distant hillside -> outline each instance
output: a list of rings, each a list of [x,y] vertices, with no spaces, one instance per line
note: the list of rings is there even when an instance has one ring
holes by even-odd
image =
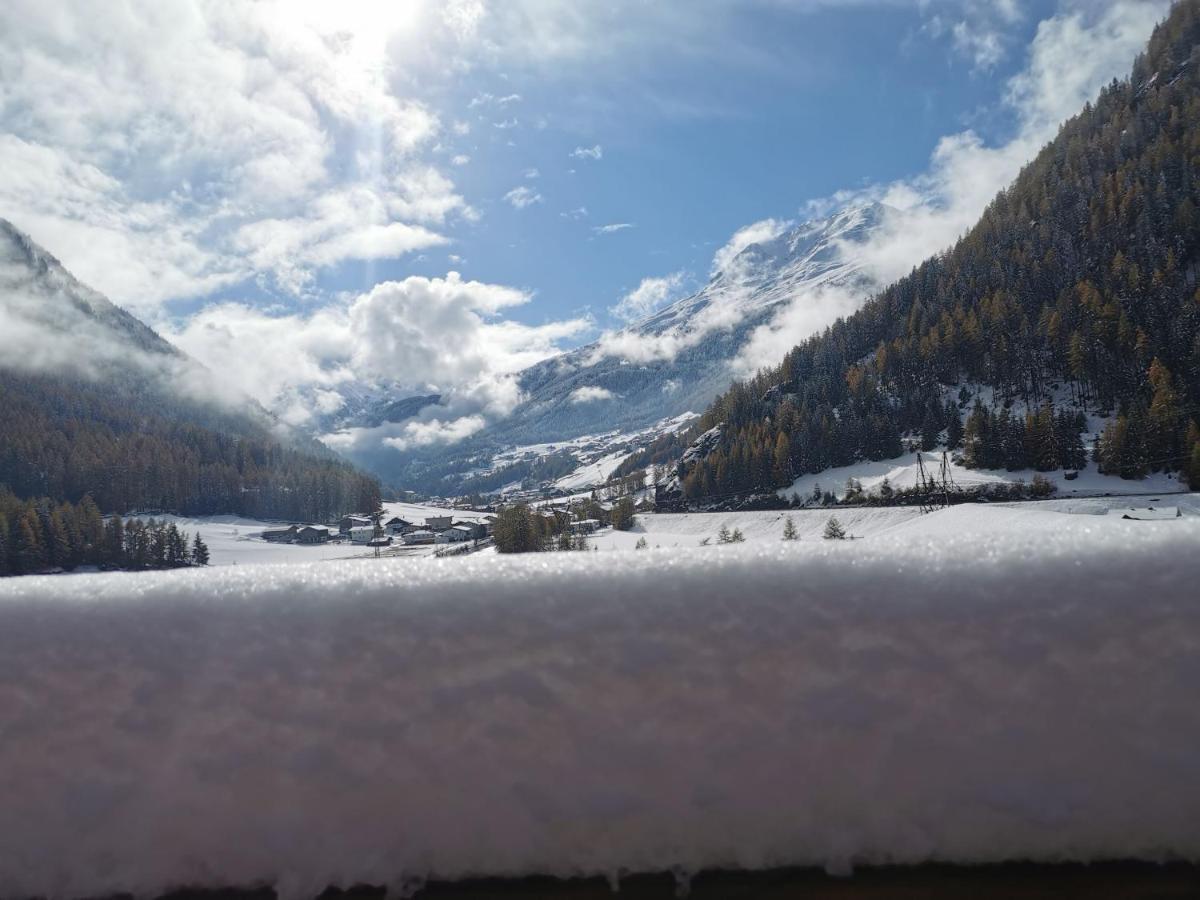
[[[77,502],[90,493],[102,510],[161,509],[187,514],[223,513],[319,520],[369,505],[379,494],[379,485],[321,447],[288,434],[262,409],[243,397],[223,398],[210,395],[210,373],[107,298],[77,281],[56,259],[7,222],[0,219],[0,478],[0,485],[21,497]]]
[[[1200,486],[1200,119],[1200,1],[1183,0],[1155,33],[1128,80],[1106,86],[1095,105],[1087,105],[991,204],[976,227],[947,254],[929,260],[842,322],[795,348],[778,367],[730,389],[707,411],[696,431],[707,441],[679,469],[683,493],[696,500],[787,486],[800,474],[898,455],[905,432],[960,448],[967,465],[1050,470],[1077,463],[1083,409],[1109,419],[1096,452],[1101,471],[1134,478],[1155,470],[1190,470],[1193,485]]]

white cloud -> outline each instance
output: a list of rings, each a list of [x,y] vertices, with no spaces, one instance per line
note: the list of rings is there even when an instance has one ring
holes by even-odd
[[[612,399],[616,396],[613,392],[605,388],[598,386],[584,386],[573,391],[569,396],[569,401],[576,405]]]
[[[877,198],[903,213],[888,220],[883,231],[865,248],[855,247],[879,282],[891,282],[932,254],[948,247],[976,223],[986,206],[1055,135],[1062,121],[1078,112],[1110,79],[1127,75],[1136,54],[1142,49],[1154,24],[1168,10],[1167,0],[1117,0],[1099,7],[1088,6],[1056,15],[1039,23],[1026,67],[1009,81],[1004,101],[1017,117],[1017,133],[1006,143],[990,146],[972,130],[943,137],[936,146],[927,171],[914,178],[837,195],[837,203]]]
[[[504,197],[515,209],[523,209],[532,205],[543,202],[542,196],[531,188],[522,185],[510,190]]]
[[[588,217],[589,213],[587,208],[583,206],[571,210],[560,212],[560,217],[573,220],[579,220]]]
[[[490,93],[483,92],[477,95],[468,103],[468,108],[474,109],[475,108],[493,106],[500,107],[504,107],[514,103],[520,102],[522,98],[519,94],[514,93],[502,96],[496,96]]]
[[[711,271],[714,275],[726,270],[735,257],[747,247],[753,244],[771,240],[783,233],[793,224],[790,220],[768,218],[740,228],[731,237],[714,255]]]
[[[506,310],[528,303],[529,294],[505,286],[465,280],[453,271],[444,278],[410,277],[398,282],[387,282],[341,303],[309,313],[273,313],[234,302],[210,306],[167,334],[181,347],[211,368],[225,390],[241,389],[295,424],[311,418],[314,394],[349,385],[390,385],[398,394],[441,393],[444,401],[423,413],[427,420],[438,418],[445,424],[466,416],[481,415],[490,420],[506,415],[521,399],[513,376],[530,365],[560,352],[560,342],[580,336],[592,326],[585,318],[529,326],[501,317]]]
[[[622,297],[621,301],[609,310],[614,316],[630,322],[642,319],[666,305],[676,297],[684,282],[685,276],[684,272],[676,272],[662,277],[649,277],[642,280],[637,287]]]
[[[632,223],[614,223],[593,227],[593,232],[599,235],[605,235],[615,233],[624,230],[631,229],[636,226]]]
[[[273,0],[250,4],[203,4],[190,0],[67,0],[49,5],[17,0],[0,6],[0,70],[6,74],[0,97],[0,173],[0,206],[10,218],[60,255],[67,266],[105,293],[144,314],[171,298],[199,296],[257,274],[278,275],[281,285],[294,290],[310,282],[313,269],[358,255],[350,249],[365,241],[368,254],[401,253],[433,242],[431,226],[447,221],[433,206],[469,218],[470,211],[447,180],[416,160],[441,131],[439,116],[423,102],[395,93],[387,75],[395,57],[423,64],[422,46],[450,47],[474,36],[463,23],[462,4],[302,4]],[[249,253],[242,238],[260,224],[273,239],[300,249],[293,258]],[[340,218],[330,212],[349,193],[370,193],[384,213]],[[314,235],[327,245],[316,250]]]
[[[457,154],[451,158],[451,164],[455,166],[466,166],[471,160],[471,156],[464,154]]]
[[[528,180],[534,180],[540,178],[540,172],[538,168],[534,167],[530,167],[525,170],[523,174],[524,178]]]
[[[382,444],[400,451],[437,444],[451,444],[462,440],[482,430],[488,423],[482,415],[475,414],[448,420],[435,419],[403,423],[401,435],[383,438]]]
[[[569,154],[571,158],[582,159],[589,159],[595,161],[602,159],[603,155],[603,148],[598,144],[591,147],[577,147]]]
[[[841,286],[822,286],[796,294],[779,309],[770,322],[754,329],[740,349],[732,364],[733,372],[740,377],[745,377],[767,366],[778,364],[798,342],[808,336],[818,333],[841,317],[851,314],[861,306],[869,293],[866,289]]]

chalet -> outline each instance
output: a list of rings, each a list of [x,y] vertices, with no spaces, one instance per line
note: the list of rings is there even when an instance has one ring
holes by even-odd
[[[601,527],[600,521],[596,519],[583,519],[572,524],[571,529],[572,533],[579,534],[589,534],[595,531]]]
[[[329,528],[321,526],[314,526],[310,525],[301,527],[297,529],[295,538],[297,543],[310,545],[324,543],[330,540],[332,536]]]
[[[284,529],[273,529],[262,532],[261,537],[268,542],[279,543],[293,543],[297,538],[298,526],[293,525]]]
[[[393,535],[400,535],[404,533],[405,529],[410,527],[412,523],[398,516],[390,519],[383,525],[387,533]]]
[[[1146,521],[1168,520],[1182,517],[1180,509],[1174,505],[1167,507],[1123,508],[1116,508],[1107,510],[1106,516],[1115,517],[1127,520]]]
[[[426,529],[436,533],[439,533],[448,529],[453,525],[453,516],[432,516],[425,519],[425,525]]]
[[[352,542],[364,544],[371,542],[374,537],[374,526],[369,524],[365,526],[356,526],[351,528],[349,532],[349,536]]]
[[[436,535],[436,543],[457,543],[471,540],[474,534],[474,530],[470,525],[460,524],[452,527],[441,532]]]
[[[353,528],[368,526],[372,526],[372,519],[366,516],[348,515],[341,519],[339,526],[339,533],[345,535],[350,533]]]
[[[402,537],[403,542],[407,545],[412,545],[433,544],[436,540],[436,536],[432,531],[424,530],[416,530],[405,533]]]

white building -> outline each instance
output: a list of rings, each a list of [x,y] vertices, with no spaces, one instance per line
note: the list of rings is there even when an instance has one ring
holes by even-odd
[[[365,544],[370,542],[374,536],[374,526],[355,526],[349,529],[349,535],[352,542]]]
[[[436,537],[433,532],[425,530],[420,530],[407,533],[402,536],[403,542],[407,545],[411,545],[430,544],[435,543]]]
[[[473,534],[473,529],[468,526],[460,525],[451,527],[436,534],[436,543],[441,544],[462,542],[470,540]]]

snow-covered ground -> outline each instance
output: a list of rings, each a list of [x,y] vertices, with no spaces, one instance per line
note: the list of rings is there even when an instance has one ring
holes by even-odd
[[[286,527],[280,524],[231,516],[183,517],[163,515],[140,517],[173,523],[191,535],[198,533],[210,549],[210,566],[288,563],[340,559],[363,555],[364,547],[343,543],[318,545],[281,544],[264,541],[260,536],[264,530]]]
[[[1138,494],[1150,492],[1179,492],[1186,489],[1175,475],[1155,473],[1142,480],[1128,480],[1098,473],[1095,463],[1089,463],[1074,480],[1065,480],[1062,471],[1039,473],[1033,470],[1014,471],[969,469],[959,465],[951,464],[951,473],[956,484],[966,488],[999,483],[1013,483],[1021,479],[1028,485],[1039,474],[1057,485],[1057,496],[1110,494]],[[855,478],[867,493],[877,493],[885,478],[893,488],[914,487],[919,481],[918,453],[913,452],[891,460],[863,461],[842,467],[828,469],[820,473],[799,476],[792,485],[778,490],[779,496],[789,498],[796,496],[803,500],[809,497],[815,487],[832,492],[839,498],[845,496],[847,479]],[[938,477],[942,457],[941,452],[919,453],[930,476]]]
[[[181,529],[193,535],[198,532],[210,549],[210,566],[269,564],[363,558],[374,558],[374,552],[360,545],[341,543],[318,545],[283,544],[268,542],[261,538],[262,531],[283,528],[285,524],[247,519],[234,516],[184,517],[165,515],[153,517],[160,521],[173,522]],[[424,523],[426,517],[452,515],[456,521],[482,521],[483,513],[407,503],[384,503],[384,523],[396,515],[417,523]],[[438,549],[431,545],[406,547],[398,543],[387,551],[392,556],[417,557],[430,556]]]
[[[964,504],[922,515],[918,507],[871,507],[713,513],[637,514],[633,530],[621,532],[606,528],[589,538],[589,545],[601,550],[630,550],[644,537],[648,548],[687,548],[700,546],[703,541],[714,547],[721,527],[741,531],[747,544],[780,543],[786,519],[791,517],[800,541],[821,540],[827,521],[835,516],[850,537],[872,539],[884,536],[920,541],[925,537],[959,532],[976,536],[981,542],[1007,532],[1061,531],[1086,535],[1120,524],[1118,519],[1097,520],[1110,508],[1137,506],[1179,506],[1185,518],[1200,521],[1200,494],[1164,494],[1158,498],[1070,498],[1006,504]],[[1138,523],[1153,528],[1157,523]]]
[[[570,553],[423,561],[335,562],[156,573],[33,577],[0,581],[0,880],[5,896],[153,895],[177,886],[274,883],[285,900],[316,895],[326,884],[385,883],[400,891],[427,876],[555,874],[816,864],[846,872],[853,864],[1007,860],[1200,859],[1200,603],[1200,518],[1142,523],[1030,507],[959,507],[897,522],[859,542],[808,540],[621,554]],[[1009,522],[982,541],[970,526],[984,515]]]

